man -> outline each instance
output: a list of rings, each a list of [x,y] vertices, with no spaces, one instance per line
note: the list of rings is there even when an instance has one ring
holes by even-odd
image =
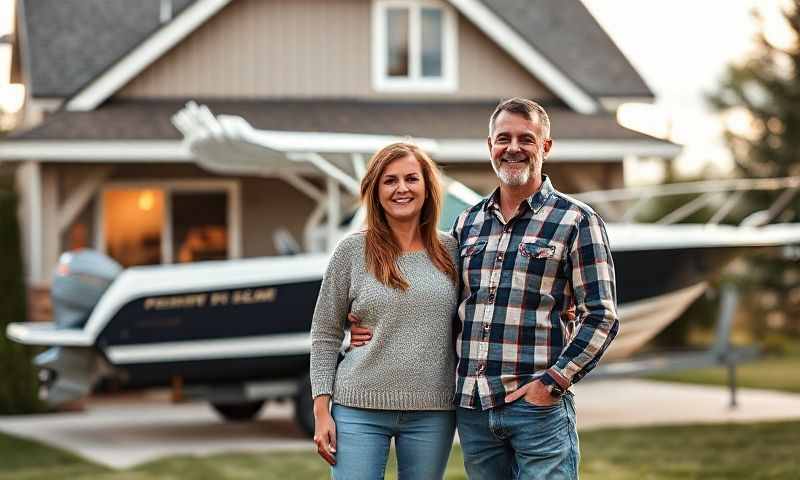
[[[460,214],[451,232],[459,242],[462,285],[458,315],[461,329],[455,344],[458,355],[456,391],[457,425],[467,473],[471,479],[572,479],[578,476],[579,451],[573,397],[568,388],[594,367],[618,331],[614,270],[604,223],[591,208],[555,190],[548,177],[542,174],[542,165],[552,147],[549,119],[543,107],[528,99],[514,98],[501,102],[490,117],[488,142],[491,164],[501,183],[491,196]],[[369,340],[368,330],[353,326],[353,345]],[[569,313],[574,304],[575,316]]]

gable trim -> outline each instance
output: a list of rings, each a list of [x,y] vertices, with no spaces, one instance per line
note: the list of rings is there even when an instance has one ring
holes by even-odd
[[[232,0],[198,0],[171,21],[163,26],[130,52],[117,60],[113,66],[85,86],[66,102],[65,109],[72,111],[89,111],[94,109],[228,4]],[[573,81],[479,0],[446,0],[452,5],[528,71],[562,99],[576,112],[587,114],[599,112],[600,107],[595,99]]]
[[[170,22],[164,25],[130,52],[117,60],[113,66],[85,86],[67,101],[65,108],[71,111],[88,111],[93,110],[156,60],[168,51],[229,3],[232,0],[197,0],[197,2],[188,7]]]
[[[21,140],[15,141],[5,141],[3,147],[0,151],[0,161],[22,161],[30,159],[36,159],[42,161],[54,161],[91,163],[100,162],[147,162],[158,163],[166,161],[175,162],[191,162],[194,157],[181,140],[132,140],[128,141],[76,140]]]
[[[598,105],[592,96],[582,89],[551,62],[479,0],[447,0],[476,26],[524,67],[527,71],[533,75],[568,104],[575,111],[585,114],[597,113],[599,109]]]

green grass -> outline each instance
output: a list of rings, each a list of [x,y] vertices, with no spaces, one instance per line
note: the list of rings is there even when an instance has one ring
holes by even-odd
[[[585,480],[659,480],[724,479],[728,480],[797,479],[800,468],[798,449],[800,442],[800,421],[741,425],[694,426],[599,430],[582,433],[580,437],[583,457],[581,478]],[[166,458],[125,471],[114,471],[88,462],[64,452],[0,434],[0,480],[42,480],[46,479],[107,480],[259,479],[264,480],[293,478],[297,480],[327,478],[328,471],[324,463],[312,452],[288,452],[225,454],[206,457],[180,456]],[[446,478],[450,480],[465,479],[460,449],[456,446],[451,456]],[[387,478],[397,478],[392,457]]]
[[[737,385],[741,387],[777,390],[791,392],[800,393],[800,348],[793,348],[781,355],[769,356],[737,366],[736,371]],[[728,385],[728,372],[726,367],[711,367],[699,369],[655,374],[645,377],[652,380],[699,384]]]
[[[75,455],[62,450],[42,445],[35,442],[6,435],[0,433],[0,480],[19,480],[59,478],[73,478],[85,474],[92,474],[104,471],[103,468],[90,463]]]
[[[587,432],[581,435],[583,457],[581,478],[592,480],[608,479],[621,480],[659,480],[724,479],[728,480],[797,479],[800,471],[800,459],[797,454],[800,443],[800,422],[783,422],[739,425],[664,427],[607,430]]]

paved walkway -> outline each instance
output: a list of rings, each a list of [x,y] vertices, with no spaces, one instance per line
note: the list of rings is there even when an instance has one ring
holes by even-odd
[[[289,403],[268,405],[257,422],[230,423],[222,422],[206,404],[198,403],[171,405],[165,392],[141,396],[91,400],[83,412],[53,414],[19,417],[0,417],[0,431],[40,441],[72,451],[93,461],[116,468],[126,468],[164,456],[184,454],[199,455],[236,451],[260,451],[292,449],[314,451],[313,445],[293,423],[293,407]],[[800,418],[800,395],[766,391],[742,389],[739,393],[739,408],[730,409],[727,389],[718,387],[694,386],[625,379],[621,380],[586,382],[575,387],[579,429],[583,430],[607,427],[672,424],[769,421]]]
[[[730,408],[730,395],[727,387],[666,383],[632,379],[589,381],[575,385],[579,430],[585,430],[609,427],[621,427],[707,423],[774,421],[800,418],[800,394],[795,394],[753,389],[738,389],[736,408]]]

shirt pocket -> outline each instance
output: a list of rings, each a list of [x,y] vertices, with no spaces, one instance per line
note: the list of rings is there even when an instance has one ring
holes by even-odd
[[[563,244],[557,241],[534,237],[523,237],[518,247],[518,265],[528,272],[534,274],[545,277],[557,277],[561,278],[566,277],[565,249]]]
[[[463,283],[467,288],[466,293],[470,294],[475,291],[480,287],[480,279],[482,271],[483,259],[487,243],[487,240],[479,237],[470,237],[463,242],[460,248],[460,257]]]
[[[480,239],[480,237],[473,237],[469,238],[462,244],[460,252],[460,256],[462,260],[468,257],[472,257],[481,253],[485,249],[487,242],[485,239]]]

